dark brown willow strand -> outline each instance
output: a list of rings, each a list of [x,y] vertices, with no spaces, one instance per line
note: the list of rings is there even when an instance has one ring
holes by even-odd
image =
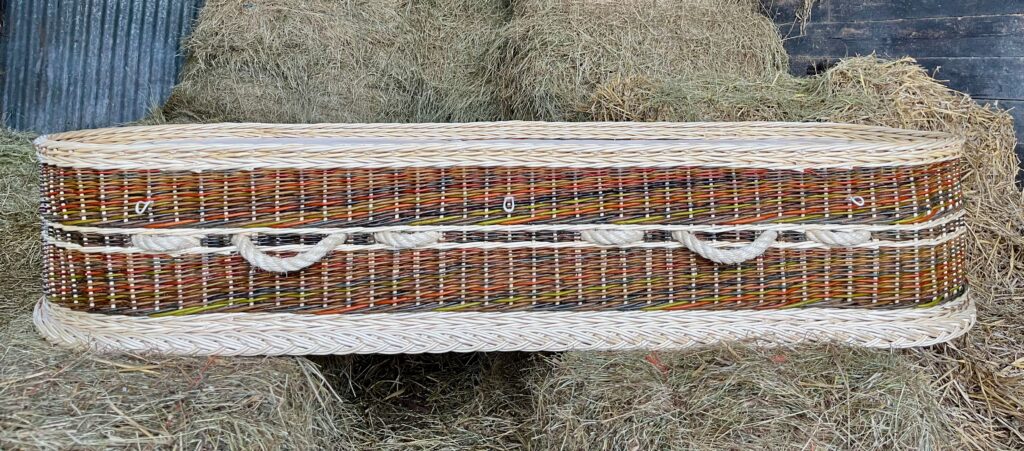
[[[762,256],[739,265],[717,265],[684,249],[593,248],[439,249],[335,251],[319,263],[299,272],[283,274],[255,270],[237,254],[188,254],[175,256],[140,253],[90,253],[45,246],[47,295],[51,301],[74,310],[127,315],[185,315],[215,312],[278,312],[320,314],[438,311],[666,311],[684,309],[764,309],[815,307],[887,309],[928,306],[953,299],[965,289],[963,236],[934,246],[865,248],[770,249]]]
[[[721,224],[780,223],[896,224],[925,222],[958,209],[962,202],[960,182],[965,170],[961,161],[915,166],[800,171],[687,167],[662,169],[644,168],[608,169],[522,168],[513,167],[432,169],[406,168],[302,170],[296,169],[262,169],[250,171],[129,171],[79,169],[42,165],[42,214],[47,220],[73,226],[170,228],[175,227],[277,227],[284,228],[405,225],[631,224]],[[503,209],[510,197],[516,206],[510,211]]]

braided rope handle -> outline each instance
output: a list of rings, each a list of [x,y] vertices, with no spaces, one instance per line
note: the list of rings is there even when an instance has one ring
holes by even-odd
[[[375,242],[396,249],[408,249],[426,246],[439,242],[442,237],[442,233],[437,231],[417,232],[405,232],[385,231],[383,232],[376,232],[373,234]]]
[[[813,241],[830,246],[855,246],[870,241],[872,237],[871,232],[867,231],[859,231],[839,232],[827,230],[807,230],[805,233],[806,238]]]
[[[246,234],[235,235],[232,240],[240,255],[256,267],[271,272],[288,272],[301,270],[322,260],[325,256],[347,240],[349,234],[340,232],[329,235],[312,247],[291,257],[276,257],[257,249]],[[698,255],[720,264],[737,264],[756,258],[764,253],[777,240],[778,232],[773,230],[765,230],[753,242],[738,248],[724,249],[702,240],[689,231],[674,231],[671,236]],[[202,236],[140,235],[132,235],[132,244],[141,249],[152,252],[173,252],[200,247]],[[412,232],[383,231],[372,234],[376,242],[394,249],[411,249],[438,243],[444,237],[440,231]],[[596,229],[581,232],[581,240],[603,246],[627,245],[644,241],[644,232],[640,230]],[[871,240],[871,233],[867,231],[855,231],[841,232],[826,230],[806,230],[805,235],[807,239],[829,246],[855,246]]]
[[[640,230],[602,229],[595,229],[593,230],[586,230],[581,232],[580,236],[582,240],[595,244],[607,246],[623,245],[643,241],[644,237],[644,232]]]
[[[134,246],[147,251],[154,252],[174,252],[196,247],[200,247],[203,236],[184,236],[156,235],[138,234],[131,236],[131,241]]]
[[[756,258],[764,253],[776,241],[778,233],[773,230],[763,231],[753,242],[741,247],[732,249],[724,249],[716,247],[709,243],[699,239],[692,232],[684,231],[676,231],[672,233],[673,238],[680,242],[693,252],[707,259],[720,264],[736,264]]]
[[[349,236],[345,233],[336,233],[327,236],[312,247],[291,257],[278,257],[267,254],[256,247],[247,235],[239,234],[232,237],[232,242],[236,247],[240,255],[252,265],[269,272],[284,272],[297,271],[313,265],[321,260],[338,246],[344,243]]]

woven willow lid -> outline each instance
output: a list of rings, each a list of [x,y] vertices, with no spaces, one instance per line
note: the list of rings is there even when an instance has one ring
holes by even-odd
[[[946,134],[847,124],[755,122],[727,123],[626,123],[491,122],[452,124],[200,124],[112,128],[69,132],[43,136],[36,140],[40,160],[45,164],[102,169],[216,170],[270,168],[461,167],[542,167],[595,168],[696,166],[806,170],[813,169],[920,165],[959,158],[962,141]]]

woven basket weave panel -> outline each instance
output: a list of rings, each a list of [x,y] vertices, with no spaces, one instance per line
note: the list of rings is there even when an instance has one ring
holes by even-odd
[[[498,168],[262,169],[250,171],[114,171],[43,166],[43,214],[46,220],[79,226],[128,227],[300,227],[422,225],[613,224],[736,224],[769,223],[906,224],[928,220],[958,208],[962,201],[960,188],[963,166],[958,160],[915,166],[809,171],[686,167],[663,169],[645,168],[587,169],[502,167]],[[510,197],[515,204],[510,212],[502,208]]]
[[[47,287],[50,301],[73,310],[134,315],[181,315],[223,312],[357,313],[463,311],[590,311],[775,309],[785,307],[892,309],[944,303],[963,291],[962,163],[958,140],[937,134],[838,124],[620,124],[478,123],[474,124],[331,124],[297,125],[223,124],[109,129],[66,133],[38,140],[42,172],[42,214],[46,223]],[[302,270],[258,268],[233,240],[241,235],[269,254],[287,257],[341,231],[348,235],[320,261]],[[776,240],[764,254],[737,265],[715,263],[699,255],[686,236],[735,250],[767,233]],[[388,250],[383,234],[428,230],[441,230],[440,243],[413,250]],[[642,245],[595,243],[588,226],[610,226],[634,235],[641,228]],[[140,249],[139,236],[186,239],[190,251]],[[870,243],[836,245],[819,240],[822,232],[864,236]]]
[[[637,248],[393,250],[336,251],[319,263],[297,273],[282,274],[257,271],[237,255],[197,254],[173,256],[139,253],[91,253],[46,246],[48,299],[75,310],[128,314],[224,312],[375,313],[406,311],[491,311],[544,310],[577,311],[691,309],[758,309],[790,306],[896,308],[930,305],[952,299],[964,288],[962,237],[928,247],[813,249],[772,249],[756,259],[737,266],[713,264],[685,249],[649,249]]]

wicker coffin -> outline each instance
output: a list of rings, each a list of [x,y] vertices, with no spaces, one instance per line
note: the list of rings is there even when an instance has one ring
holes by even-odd
[[[779,343],[826,339],[867,346],[923,346],[962,334],[974,321],[974,309],[965,294],[961,142],[946,135],[852,125],[813,123],[559,123],[506,122],[461,124],[175,125],[68,132],[39,138],[47,290],[35,313],[39,329],[53,341],[102,349],[203,354],[282,354],[668,348],[730,340]]]

